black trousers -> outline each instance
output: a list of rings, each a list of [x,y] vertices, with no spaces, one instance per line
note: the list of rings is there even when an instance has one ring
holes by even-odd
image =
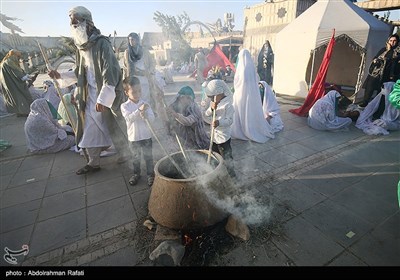
[[[143,152],[143,156],[146,166],[146,172],[148,176],[153,176],[154,174],[154,167],[152,149],[152,138],[138,141],[130,142],[130,149],[132,153],[133,159],[133,173],[139,175],[141,174],[141,160],[142,150]]]
[[[212,147],[212,151],[213,151],[221,155],[224,160],[225,161],[228,172],[231,177],[236,177],[236,174],[234,170],[234,166],[232,153],[232,149],[230,143],[231,143],[231,139],[230,139],[225,142],[220,144],[213,143]]]

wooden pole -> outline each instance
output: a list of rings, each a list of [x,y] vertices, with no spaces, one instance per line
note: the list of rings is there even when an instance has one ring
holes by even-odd
[[[158,143],[163,151],[167,156],[170,160],[173,165],[174,165],[178,172],[180,172],[184,178],[187,178],[186,174],[183,171],[178,165],[175,161],[169,154],[161,143],[160,141],[147,118],[144,118],[145,121],[151,132]]]
[[[75,135],[77,134],[76,128],[71,116],[70,117],[70,113],[66,106],[65,101],[62,94],[61,93],[57,80],[54,78],[52,78],[54,84],[58,95],[59,95],[60,99],[66,110],[67,116]],[[51,66],[48,58],[40,43],[37,41],[39,47],[46,65],[48,71],[49,71],[53,70]]]
[[[207,164],[210,164],[211,155],[213,142],[214,136],[214,131],[215,129],[213,124],[215,120],[216,116],[216,107],[213,111],[213,115],[211,125],[211,129],[210,142],[208,154],[207,160]],[[214,103],[216,103],[216,96],[214,96]]]

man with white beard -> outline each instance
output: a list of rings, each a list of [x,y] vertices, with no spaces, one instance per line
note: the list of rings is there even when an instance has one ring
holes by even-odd
[[[91,13],[86,7],[78,6],[71,9],[69,12],[71,31],[77,49],[76,58],[76,67],[75,71],[71,71],[61,74],[54,70],[49,72],[49,76],[60,80],[61,87],[66,87],[77,82],[77,93],[75,97],[78,109],[78,119],[77,126],[76,141],[79,147],[84,149],[88,161],[86,165],[75,173],[79,175],[100,170],[100,153],[109,147],[114,143],[121,156],[123,151],[128,151],[125,130],[120,127],[124,121],[121,116],[120,105],[123,101],[122,76],[121,70],[119,64],[113,51],[112,45],[108,38],[102,35],[98,29],[94,26]]]

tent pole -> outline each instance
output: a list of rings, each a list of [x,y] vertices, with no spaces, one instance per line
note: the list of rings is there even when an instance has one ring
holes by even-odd
[[[314,65],[315,59],[315,49],[311,50],[313,51],[312,63],[311,67],[310,80],[309,85],[309,89],[311,88],[312,82],[312,78]]]
[[[355,92],[358,92],[361,86],[361,80],[363,73],[363,69],[364,69],[363,65],[365,64],[365,52],[363,52],[362,55],[357,78],[357,82],[355,88]]]

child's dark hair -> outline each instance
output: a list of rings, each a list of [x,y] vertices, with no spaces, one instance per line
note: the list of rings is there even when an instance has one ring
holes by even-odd
[[[140,85],[140,80],[138,78],[133,76],[131,77],[127,76],[129,77],[126,77],[123,81],[123,86],[124,90],[128,90],[130,85],[131,88],[132,87],[136,85]]]

